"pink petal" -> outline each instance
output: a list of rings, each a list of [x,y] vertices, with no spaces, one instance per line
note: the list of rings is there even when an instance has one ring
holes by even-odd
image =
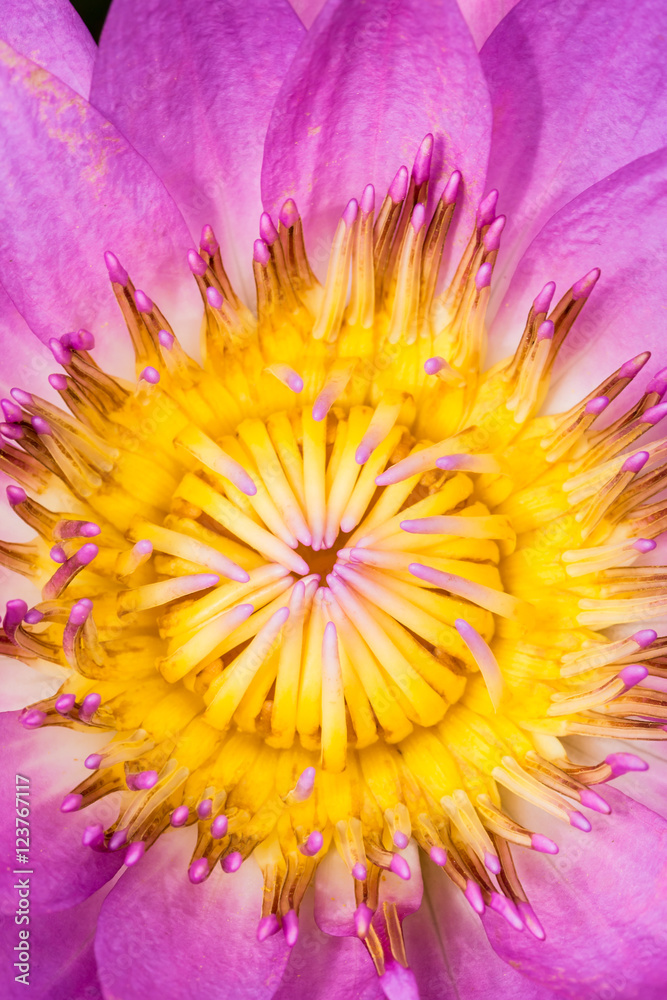
[[[488,185],[500,189],[500,210],[508,216],[497,273],[509,278],[520,255],[550,217],[575,196],[632,160],[660,148],[667,142],[667,90],[663,39],[667,30],[667,6],[647,0],[629,4],[624,0],[595,3],[583,0],[557,4],[546,0],[525,0],[511,10],[480,53],[495,111]]]
[[[327,0],[290,0],[291,5],[306,28],[310,29],[314,21],[325,4]]]
[[[87,898],[115,874],[122,860],[119,854],[103,854],[82,846],[82,835],[86,826],[99,821],[109,826],[117,816],[118,796],[111,796],[80,811],[64,815],[59,810],[64,796],[88,774],[83,765],[83,760],[107,741],[105,736],[90,736],[52,727],[29,732],[20,725],[17,713],[3,713],[0,717],[0,750],[5,776],[0,788],[0,854],[6,863],[16,856],[16,801],[14,777],[17,773],[30,779],[30,866],[34,871],[30,900],[33,911],[60,910],[74,905]],[[0,887],[0,911],[12,914],[16,910],[15,894],[10,881],[4,878]]]
[[[103,31],[90,99],[116,124],[162,178],[197,237],[203,224],[212,223],[233,279],[251,275],[252,246],[262,210],[259,183],[263,143],[275,97],[305,29],[286,0],[161,0],[137,4],[134,0],[114,0]]]
[[[294,197],[306,221],[306,238],[315,249],[314,266],[326,264],[329,241],[340,213],[351,196],[360,197],[366,183],[373,182],[381,199],[401,164],[411,165],[418,147],[425,135],[432,132],[436,140],[431,190],[440,194],[444,178],[456,167],[462,169],[466,184],[466,225],[470,223],[470,209],[482,193],[489,141],[488,96],[473,43],[457,5],[451,0],[406,0],[389,6],[384,0],[330,0],[312,27],[291,66],[277,100],[267,135],[261,188],[267,210],[276,213],[287,198]]]
[[[89,95],[91,78],[96,54],[96,45],[88,30],[72,5],[66,0],[0,0],[0,38],[20,53],[58,77],[66,84],[86,99]]]
[[[493,354],[497,357],[515,347],[531,302],[545,282],[554,279],[557,284],[556,301],[576,280],[594,267],[602,268],[602,276],[561,351],[555,372],[568,372],[558,399],[558,407],[571,405],[626,360],[647,349],[656,353],[633,387],[623,394],[623,401],[637,394],[653,372],[664,366],[664,343],[661,324],[664,296],[664,226],[662,206],[667,188],[667,149],[636,160],[579,195],[552,217],[521,259],[492,328]],[[594,364],[583,362],[581,357],[588,347]]]
[[[557,996],[577,1000],[582,997],[609,996],[646,1000],[663,1000],[665,984],[663,956],[665,944],[664,926],[667,914],[665,887],[667,876],[667,823],[662,818],[607,785],[603,793],[614,811],[609,817],[594,815],[593,832],[586,836],[555,822],[542,821],[540,829],[558,841],[561,851],[554,860],[528,852],[516,852],[520,874],[534,910],[545,928],[546,942],[538,942],[526,933],[516,934],[491,910],[483,919],[492,944],[499,955],[535,981],[549,987]]]
[[[458,0],[461,10],[468,25],[478,50],[482,48],[485,42],[497,26],[519,0]]]
[[[218,864],[206,882],[196,886],[189,882],[187,871],[195,830],[169,832],[132,868],[126,871],[105,900],[99,920],[95,946],[100,978],[107,1000],[188,1000],[192,997],[223,997],[235,1000],[267,1000],[275,993],[290,953],[281,932],[259,944],[255,932],[261,914],[262,878],[256,863],[250,858],[235,874],[224,874]]]
[[[3,202],[2,214],[0,278],[25,321],[43,341],[80,326],[116,338],[109,356],[115,359],[119,344],[127,341],[103,261],[103,251],[112,249],[142,288],[152,295],[175,325],[181,321],[197,328],[201,309],[193,283],[189,280],[185,255],[192,241],[178,210],[149,166],[98,112],[57,79],[0,42],[0,119],[3,138],[0,184],[13,195]]]

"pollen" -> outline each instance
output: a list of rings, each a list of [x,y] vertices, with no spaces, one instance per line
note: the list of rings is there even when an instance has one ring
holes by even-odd
[[[65,408],[17,388],[3,403],[1,469],[17,482],[6,490],[12,510],[37,533],[31,543],[0,543],[0,562],[36,582],[43,597],[33,609],[17,599],[7,605],[0,651],[35,664],[47,660],[63,679],[57,695],[25,708],[20,720],[26,728],[56,726],[108,735],[107,743],[85,760],[90,774],[64,798],[62,811],[76,811],[111,793],[121,793],[119,817],[107,828],[88,826],[83,843],[103,851],[125,850],[125,864],[137,864],[159,837],[195,825],[198,834],[188,871],[192,883],[204,882],[218,863],[229,874],[253,856],[265,879],[258,939],[282,930],[289,946],[298,939],[300,901],[329,848],[339,853],[356,900],[355,926],[381,975],[406,961],[398,910],[382,896],[388,874],[410,880],[410,841],[447,874],[477,913],[493,907],[517,930],[545,937],[516,873],[514,847],[555,854],[557,843],[514,819],[507,791],[585,833],[592,828],[586,813],[610,811],[593,786],[647,765],[632,753],[613,753],[595,765],[570,758],[567,736],[663,739],[667,702],[654,680],[667,674],[667,641],[645,625],[665,614],[667,567],[641,564],[667,526],[664,490],[667,440],[648,433],[666,414],[667,369],[654,376],[628,411],[609,406],[643,370],[648,352],[627,361],[567,412],[540,416],[556,355],[597,283],[597,269],[582,277],[555,303],[551,281],[537,293],[512,357],[485,369],[485,313],[505,218],[496,214],[496,191],[481,201],[466,250],[444,290],[441,263],[462,177],[455,171],[429,212],[431,137],[426,137],[411,172],[402,166],[378,207],[370,185],[341,212],[323,284],[309,267],[300,212],[290,199],[276,220],[263,214],[253,252],[257,307],[251,310],[230,285],[213,231],[207,226],[187,262],[202,296],[202,364],[190,357],[158,307],[108,251],[105,264],[137,357],[135,382],[102,371],[93,359],[94,336],[83,329],[50,342],[62,372],[49,377]]]

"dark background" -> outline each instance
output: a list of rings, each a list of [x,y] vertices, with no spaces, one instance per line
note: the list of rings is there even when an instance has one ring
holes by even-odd
[[[111,0],[72,0],[73,5],[87,26],[96,41],[98,41]]]

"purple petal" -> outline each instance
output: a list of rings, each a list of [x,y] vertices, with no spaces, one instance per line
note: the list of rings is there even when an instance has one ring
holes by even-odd
[[[117,336],[123,327],[103,262],[103,251],[112,248],[141,286],[148,290],[175,325],[182,321],[196,326],[202,308],[196,304],[198,296],[187,277],[186,251],[192,242],[182,218],[164,188],[145,161],[96,110],[56,78],[0,43],[0,118],[4,153],[0,165],[0,183],[13,197],[3,201],[0,243],[0,278],[12,300],[33,331],[44,341],[78,326]],[[118,351],[114,343],[111,358]]]
[[[66,84],[86,99],[89,95],[91,78],[96,54],[96,44],[73,6],[66,0],[0,0],[0,38],[20,53],[58,77]]]
[[[97,976],[93,944],[96,920],[104,897],[101,892],[74,907],[57,913],[30,913],[30,924],[15,924],[14,914],[0,918],[0,994],[4,1000],[21,1000],[27,996],[32,1000],[101,1000],[102,994]],[[20,932],[28,930],[30,965],[27,986],[14,978],[24,974],[23,969],[13,968],[19,957],[14,948],[24,942],[19,936]]]
[[[489,142],[488,96],[473,42],[454,0],[406,0],[392,6],[381,0],[329,0],[302,44],[278,96],[267,135],[262,180],[263,198],[268,211],[276,212],[288,197],[294,197],[305,219],[307,241],[327,251],[315,254],[314,266],[326,262],[328,243],[339,215],[350,197],[359,197],[367,183],[373,183],[382,198],[401,164],[411,165],[420,143],[429,132],[436,136],[431,191],[440,194],[444,178],[456,167],[462,169],[466,184],[466,226],[470,221],[470,206],[481,196]]]
[[[667,877],[667,823],[662,818],[607,785],[603,793],[614,811],[609,817],[595,815],[593,831],[587,838],[559,823],[557,837],[562,851],[554,860],[528,851],[518,856],[519,872],[533,907],[546,930],[547,940],[540,943],[526,933],[516,934],[491,910],[483,918],[492,944],[498,954],[536,982],[548,986],[559,997],[578,1000],[583,996],[615,996],[659,1000],[664,997],[665,977],[662,957],[667,943],[664,930],[667,917],[667,899],[664,888]],[[541,822],[541,829],[549,835],[549,820]]]
[[[105,739],[53,728],[27,732],[19,723],[17,713],[3,713],[0,717],[0,748],[5,776],[0,789],[0,854],[6,861],[16,856],[16,804],[14,775],[19,774],[30,779],[30,861],[34,872],[31,895],[32,910],[60,910],[74,905],[87,898],[115,874],[122,860],[118,855],[107,855],[84,848],[80,840],[86,826],[99,821],[108,826],[117,816],[118,797],[111,796],[76,813],[61,814],[60,804],[64,796],[88,773],[83,766],[84,758],[104,744]],[[4,878],[0,887],[0,911],[12,914],[16,908],[15,893],[9,880]]]
[[[256,927],[261,915],[262,879],[256,863],[250,858],[235,874],[224,874],[219,864],[203,884],[193,885],[186,874],[195,830],[167,834],[132,868],[125,872],[108,896],[101,911],[95,945],[99,974],[106,996],[126,1000],[188,1000],[193,996],[233,998],[237,1000],[270,1000],[277,988],[290,951],[279,933],[259,944],[256,939]]]
[[[482,48],[484,44],[496,27],[515,5],[519,0],[458,0],[461,10],[470,30],[478,50]]]
[[[492,329],[496,357],[515,347],[532,299],[547,280],[557,281],[557,299],[573,282],[594,267],[602,268],[602,276],[560,353],[557,370],[567,371],[559,406],[569,406],[594,387],[602,375],[615,370],[626,360],[649,348],[657,352],[647,368],[648,376],[664,364],[664,343],[659,318],[664,297],[665,244],[662,212],[657,210],[667,188],[667,150],[662,150],[631,163],[578,196],[551,219],[531,245],[519,263]],[[584,349],[590,346],[595,365],[579,363]],[[623,400],[632,396],[632,389],[625,392]],[[641,376],[638,382],[642,386],[647,380]]]
[[[546,0],[525,0],[513,8],[484,47],[481,57],[493,103],[494,117],[488,184],[500,190],[500,210],[508,216],[497,273],[509,277],[521,253],[550,217],[575,196],[632,160],[654,151],[667,143],[667,78],[663,39],[667,30],[667,6],[648,0],[628,4],[626,0],[610,0],[603,4],[580,0],[557,4]]]
[[[252,247],[262,209],[259,184],[263,144],[272,108],[286,70],[305,31],[287,0],[155,0],[138,4],[133,0],[114,0],[104,29],[91,92],[91,99],[141,152],[164,182],[197,236],[205,223],[212,223],[233,279],[250,275]]]

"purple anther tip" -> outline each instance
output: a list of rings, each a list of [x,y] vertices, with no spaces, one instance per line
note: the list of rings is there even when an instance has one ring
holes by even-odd
[[[404,850],[409,844],[409,839],[406,834],[401,831],[394,831],[393,840],[394,845],[400,850]]]
[[[366,903],[362,902],[357,907],[354,914],[355,932],[360,939],[364,939],[368,933],[370,927],[374,912]]]
[[[553,840],[539,833],[531,834],[531,843],[532,849],[538,852],[554,855],[559,853],[559,847]]]
[[[79,529],[80,536],[89,538],[98,536],[101,532],[100,526],[94,522],[84,522]]]
[[[94,543],[85,543],[77,552],[73,558],[75,559],[78,564],[84,566],[90,564],[95,559],[99,552],[98,546]]]
[[[56,361],[61,365],[65,366],[71,363],[71,352],[64,347],[57,338],[51,338],[48,343],[48,345]]]
[[[475,277],[475,283],[477,290],[481,290],[489,286],[491,282],[492,272],[492,266],[488,261],[480,266]]]
[[[447,205],[453,204],[456,200],[462,176],[461,172],[459,170],[455,170],[451,175],[445,186],[442,196],[442,201]]]
[[[590,823],[583,814],[577,811],[569,811],[569,821],[572,826],[583,832],[590,832],[592,828]]]
[[[83,800],[83,796],[80,794],[71,793],[66,795],[61,804],[60,809],[61,813],[68,813],[77,811],[81,808]]]
[[[291,948],[296,944],[299,934],[299,924],[298,917],[295,911],[290,909],[283,915],[282,920],[283,931],[286,945]]]
[[[640,418],[640,422],[655,425],[667,415],[667,402],[663,402],[647,409],[644,414]]]
[[[228,820],[227,815],[221,814],[216,816],[211,825],[211,833],[212,837],[219,839],[225,836],[228,830]]]
[[[134,293],[134,298],[137,309],[141,313],[150,313],[153,308],[153,301],[140,289],[136,289]]]
[[[60,714],[64,715],[68,714],[75,705],[76,697],[73,693],[66,693],[58,697],[55,703],[55,710]]]
[[[390,864],[390,870],[400,878],[406,881],[411,878],[411,871],[408,863],[400,854],[394,854]]]
[[[187,253],[187,258],[188,264],[192,273],[198,276],[203,276],[207,270],[207,265],[196,250],[190,249]]]
[[[480,915],[484,913],[485,909],[485,906],[480,886],[474,881],[470,879],[467,882],[464,894],[474,911]]]
[[[486,851],[484,855],[484,866],[493,874],[499,874],[501,870],[501,867],[499,859],[496,855],[488,851]]]
[[[37,624],[42,621],[44,617],[43,613],[35,608],[28,610],[25,616],[24,621],[25,624],[31,624],[29,625]]]
[[[359,881],[365,881],[368,875],[367,866],[360,862],[356,862],[352,869],[352,876]]]
[[[267,266],[270,260],[270,252],[266,243],[261,239],[256,239],[253,244],[253,259],[262,266]]]
[[[61,392],[67,389],[68,381],[67,377],[60,373],[53,373],[48,376],[49,383],[54,390]]]
[[[388,195],[394,203],[401,203],[405,198],[408,190],[409,176],[408,171],[406,166],[401,166],[394,178],[389,188]]]
[[[415,233],[418,233],[423,227],[426,221],[426,208],[424,204],[419,203],[414,207],[411,219],[411,225]]]
[[[114,851],[118,850],[126,844],[127,840],[127,829],[121,829],[115,831],[112,835],[109,841],[109,850]]]
[[[52,436],[52,430],[48,422],[43,418],[38,415],[33,415],[31,418],[31,425],[37,434],[43,436]]]
[[[533,309],[536,314],[547,313],[549,309],[555,290],[556,286],[554,282],[550,280],[544,287],[537,296],[533,303]]]
[[[348,228],[352,227],[356,220],[359,207],[356,199],[352,197],[345,208],[341,217],[342,220]]]
[[[290,198],[285,201],[279,213],[279,219],[282,225],[288,228],[290,228],[298,222],[299,218],[299,214],[297,206],[294,200]]]
[[[27,493],[21,488],[10,484],[6,489],[6,491],[9,503],[13,506],[23,503],[27,500]]]
[[[374,210],[375,202],[375,190],[373,184],[369,184],[364,188],[360,202],[360,207],[361,211],[364,215],[368,215]]]
[[[412,174],[416,187],[422,185],[429,177],[434,144],[434,139],[433,135],[429,133],[424,138],[421,143],[414,162]]]
[[[611,769],[613,778],[619,777],[630,772],[641,772],[649,769],[649,765],[641,758],[633,754],[624,752],[610,754],[605,758],[605,762]]]
[[[81,713],[85,715],[91,715],[95,713],[101,704],[101,695],[97,693],[93,692],[85,696],[81,706]]]
[[[197,814],[200,819],[205,819],[211,816],[212,812],[213,804],[212,800],[209,798],[201,801],[197,806]]]
[[[638,473],[646,464],[650,456],[648,451],[641,451],[629,456],[623,464],[621,471],[624,472]]]
[[[215,237],[214,232],[210,224],[205,224],[202,229],[201,233],[200,244],[201,248],[211,256],[212,256],[217,252],[219,245]]]
[[[30,709],[20,716],[20,721],[24,728],[29,729],[36,729],[42,726],[46,719],[46,713],[37,709]]]
[[[657,638],[657,632],[652,629],[642,629],[633,634],[630,638],[639,645],[642,649],[647,647],[653,643]]]
[[[607,802],[597,793],[592,788],[585,788],[580,791],[580,801],[585,807],[599,813],[607,815],[611,813],[611,809]]]
[[[205,880],[209,872],[209,864],[207,858],[199,858],[192,862],[188,871],[188,877],[193,884],[200,884]]]
[[[514,929],[521,932],[524,928],[523,922],[515,905],[511,899],[495,891],[492,891],[489,906],[494,910],[500,914]]]
[[[258,924],[256,934],[258,942],[262,942],[275,934],[280,928],[280,923],[277,916],[272,913],[261,918]]]
[[[648,393],[654,392],[662,396],[667,389],[667,368],[663,368],[654,375],[647,385],[645,391]]]
[[[133,547],[135,551],[138,555],[151,555],[153,551],[153,544],[149,540],[143,539],[137,542]]]
[[[501,236],[506,223],[506,216],[500,214],[490,225],[483,239],[484,247],[487,252],[493,252],[498,250],[500,246]]]
[[[10,393],[15,402],[22,406],[27,406],[32,405],[33,401],[32,395],[24,390],[15,387],[10,390]]]
[[[432,375],[436,374],[444,368],[446,364],[445,360],[437,355],[428,359],[424,364],[424,369],[426,373]]]
[[[645,679],[648,674],[648,668],[641,664],[632,664],[625,667],[619,672],[618,676],[627,688],[631,688]]]
[[[207,301],[211,307],[219,309],[223,303],[223,295],[218,289],[211,285],[206,292]]]
[[[575,301],[589,296],[598,280],[601,274],[600,268],[594,268],[579,280],[575,282],[572,288],[572,296]]]
[[[95,340],[94,336],[91,332],[84,329],[79,329],[76,333],[71,335],[72,339],[72,345],[75,349],[89,351],[95,348]]]
[[[241,853],[237,851],[234,851],[224,857],[221,863],[222,868],[225,873],[234,873],[241,867],[243,860]]]
[[[158,339],[161,346],[167,350],[171,350],[173,348],[175,337],[168,331],[163,329],[158,332]]]
[[[635,541],[632,547],[637,551],[643,554],[653,551],[657,547],[657,543],[655,540],[651,539],[640,538]]]
[[[23,415],[21,408],[13,401],[7,398],[0,400],[0,406],[6,421],[10,423],[15,422],[20,422]]]
[[[323,845],[323,834],[318,830],[314,830],[309,835],[306,842],[305,847],[308,856],[313,856],[319,852]]]
[[[189,809],[186,805],[182,805],[175,808],[171,814],[170,822],[173,827],[179,827],[185,825],[189,817]]]
[[[531,905],[527,902],[517,902],[517,910],[525,926],[536,939],[543,941],[547,938],[544,930]]]
[[[290,372],[286,378],[287,384],[290,389],[297,394],[303,392],[304,384],[302,377],[295,372]]]
[[[104,254],[105,263],[111,280],[124,286],[128,283],[128,272],[123,268],[118,259],[112,252],[106,251]]]
[[[153,366],[147,366],[140,373],[139,379],[147,382],[153,385],[157,384],[160,380],[160,374]]]
[[[619,378],[634,378],[647,362],[651,356],[649,351],[645,351],[624,363],[619,370]]]
[[[84,765],[87,769],[94,770],[98,769],[103,759],[101,755],[96,753],[92,753],[84,760]]]
[[[63,548],[59,545],[54,545],[50,550],[49,555],[51,560],[59,564],[63,564],[67,559],[66,553]]]
[[[278,232],[269,214],[265,212],[260,216],[259,231],[261,239],[270,246],[278,239]]]
[[[536,338],[538,342],[545,340],[552,340],[554,333],[554,324],[549,320],[545,320],[538,329]]]
[[[100,823],[96,823],[90,825],[85,828],[82,838],[82,842],[83,846],[98,846],[104,841],[104,826]]]
[[[156,785],[158,778],[158,771],[150,769],[140,772],[134,776],[134,782],[135,788],[142,790],[148,790]]]
[[[610,401],[607,396],[597,396],[587,402],[585,406],[585,412],[588,414],[598,415],[606,409]]]
[[[124,864],[129,867],[138,863],[145,853],[146,847],[145,843],[142,841],[136,841],[129,845],[126,851],[124,859]]]
[[[21,426],[10,423],[2,423],[0,426],[0,432],[6,439],[13,440],[21,440],[24,436],[24,432]]]
[[[445,865],[447,860],[447,853],[445,849],[436,845],[435,845],[430,848],[429,855],[431,861],[436,865],[441,867]]]
[[[3,626],[6,630],[15,628],[23,621],[28,610],[27,603],[21,599],[10,599],[6,605],[6,612],[3,621]]]
[[[477,224],[479,228],[489,225],[493,220],[495,216],[495,210],[498,198],[498,191],[494,189],[480,202],[477,213]]]

